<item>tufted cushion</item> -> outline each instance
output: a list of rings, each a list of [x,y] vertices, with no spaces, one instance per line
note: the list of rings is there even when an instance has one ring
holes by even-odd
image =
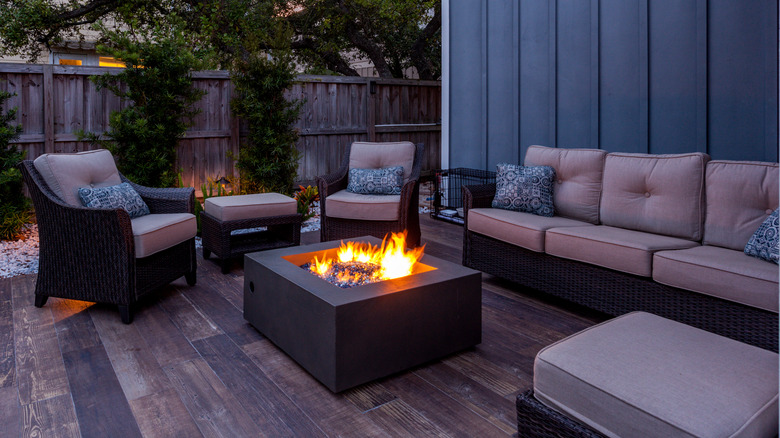
[[[606,156],[603,189],[600,210],[600,221],[605,225],[683,238],[696,241],[701,240],[704,216],[703,205],[703,192],[705,165],[709,159],[708,155],[700,153],[661,155],[611,153]]]
[[[76,153],[44,154],[35,159],[34,165],[52,191],[66,203],[73,206],[82,206],[77,190],[82,187],[105,187],[120,184],[121,180],[112,155],[108,150],[100,149],[98,150]]]
[[[346,190],[350,192],[361,194],[394,195],[400,195],[403,182],[403,175],[404,169],[400,166],[378,169],[367,169],[353,168],[348,171],[348,185]]]
[[[377,169],[396,166],[402,166],[404,170],[403,177],[403,183],[406,183],[411,177],[416,149],[416,146],[410,142],[354,142],[351,146],[349,158],[349,169],[357,168],[364,169]]]
[[[104,209],[114,209],[121,208],[128,212],[131,218],[135,218],[145,215],[150,214],[150,210],[139,194],[138,194],[128,182],[112,186],[95,188],[91,187],[83,187],[78,189],[78,195],[85,207]]]
[[[780,257],[778,242],[780,238],[778,234],[780,227],[780,219],[778,215],[778,210],[776,209],[761,225],[751,237],[744,249],[744,254],[778,264]]]
[[[707,164],[705,185],[706,197],[706,213],[703,243],[742,251],[749,239],[759,226],[778,206],[778,184],[779,169],[776,163],[733,161],[712,161]]]
[[[525,159],[525,166],[550,166],[555,169],[556,177],[553,193],[555,212],[558,215],[594,224],[599,224],[599,207],[601,195],[604,165],[607,152],[602,150],[594,149],[575,149],[553,148],[533,145],[528,148]]]
[[[502,163],[497,165],[496,191],[492,204],[494,208],[531,213],[540,216],[550,217],[554,216],[553,191],[553,186],[555,178],[555,169],[549,166],[538,166],[528,167]]]

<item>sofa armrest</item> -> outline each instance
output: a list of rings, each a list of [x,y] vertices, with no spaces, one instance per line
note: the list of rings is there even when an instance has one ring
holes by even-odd
[[[194,214],[194,205],[195,201],[194,192],[194,188],[189,187],[181,188],[155,188],[143,186],[136,184],[122,176],[123,181],[130,183],[133,188],[137,191],[149,208],[151,213],[189,213]]]

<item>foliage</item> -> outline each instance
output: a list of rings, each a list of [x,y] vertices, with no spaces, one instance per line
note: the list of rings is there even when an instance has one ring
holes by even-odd
[[[0,239],[12,239],[16,238],[23,225],[32,219],[29,200],[23,195],[23,178],[21,172],[16,166],[25,156],[25,152],[20,152],[15,145],[9,144],[18,137],[22,130],[20,125],[11,125],[11,121],[16,120],[17,108],[12,108],[4,113],[0,111]],[[14,95],[0,90],[0,109],[4,107],[5,102]]]
[[[241,147],[236,165],[240,172],[240,179],[244,190],[248,192],[277,192],[287,194],[292,192],[293,182],[296,176],[299,153],[294,146],[299,134],[292,126],[299,116],[300,101],[286,99],[284,93],[293,84],[294,76],[289,55],[282,52],[276,52],[273,57],[264,55],[252,56],[247,61],[237,60],[231,77],[238,96],[231,101],[231,107],[235,115],[247,121],[249,129],[246,143]]]
[[[349,63],[356,58],[368,58],[374,63],[380,76],[401,78],[408,67],[415,67],[421,79],[436,79],[440,77],[441,27],[441,0],[67,0],[60,2],[41,0],[0,0],[0,51],[8,55],[20,54],[36,60],[42,43],[47,47],[69,40],[84,39],[79,30],[83,25],[101,20],[113,22],[119,28],[130,28],[179,20],[190,36],[190,46],[209,50],[214,55],[215,65],[228,66],[233,58],[246,59],[258,50],[278,49],[282,38],[293,50],[297,60],[313,71],[328,71],[346,75],[358,76]]]
[[[182,31],[168,28],[154,28],[148,32],[153,38],[139,38],[129,31],[104,31],[106,42],[98,47],[99,51],[125,62],[127,66],[121,73],[113,75],[109,73],[91,77],[99,88],[105,87],[121,98],[133,104],[110,114],[110,128],[106,133],[107,140],[98,140],[111,150],[122,173],[135,183],[153,187],[172,187],[176,181],[175,162],[177,141],[182,138],[194,115],[199,112],[191,107],[205,94],[193,87],[190,72],[202,65],[195,54],[188,49]]]
[[[317,187],[310,186],[304,187],[300,184],[299,189],[294,196],[297,202],[297,212],[303,215],[303,220],[305,221],[315,216],[315,212],[313,210],[313,204],[319,200],[319,195]]]

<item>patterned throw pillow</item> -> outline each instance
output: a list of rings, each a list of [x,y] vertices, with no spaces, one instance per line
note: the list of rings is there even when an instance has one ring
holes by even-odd
[[[360,194],[400,195],[403,181],[403,166],[395,166],[378,169],[367,169],[353,168],[349,170],[347,191]]]
[[[101,188],[83,187],[78,189],[78,193],[82,202],[85,207],[105,209],[112,209],[121,208],[129,212],[130,218],[134,218],[150,214],[150,210],[139,194],[127,183],[120,184]]]
[[[776,209],[759,227],[756,232],[752,235],[744,249],[745,254],[778,264],[780,264],[780,252],[778,248],[780,241],[779,231],[780,227],[780,222],[779,209]]]
[[[497,164],[496,193],[491,207],[530,213],[541,216],[550,217],[554,216],[553,191],[555,176],[555,169],[549,166],[531,166],[527,167],[505,163]]]

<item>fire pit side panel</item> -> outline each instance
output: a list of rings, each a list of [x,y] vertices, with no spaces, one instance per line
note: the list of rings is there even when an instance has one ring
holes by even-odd
[[[335,310],[333,306],[264,265],[247,259],[245,265],[244,308],[244,318],[264,335],[329,388],[335,387],[335,361]],[[309,274],[301,270],[305,275]]]

